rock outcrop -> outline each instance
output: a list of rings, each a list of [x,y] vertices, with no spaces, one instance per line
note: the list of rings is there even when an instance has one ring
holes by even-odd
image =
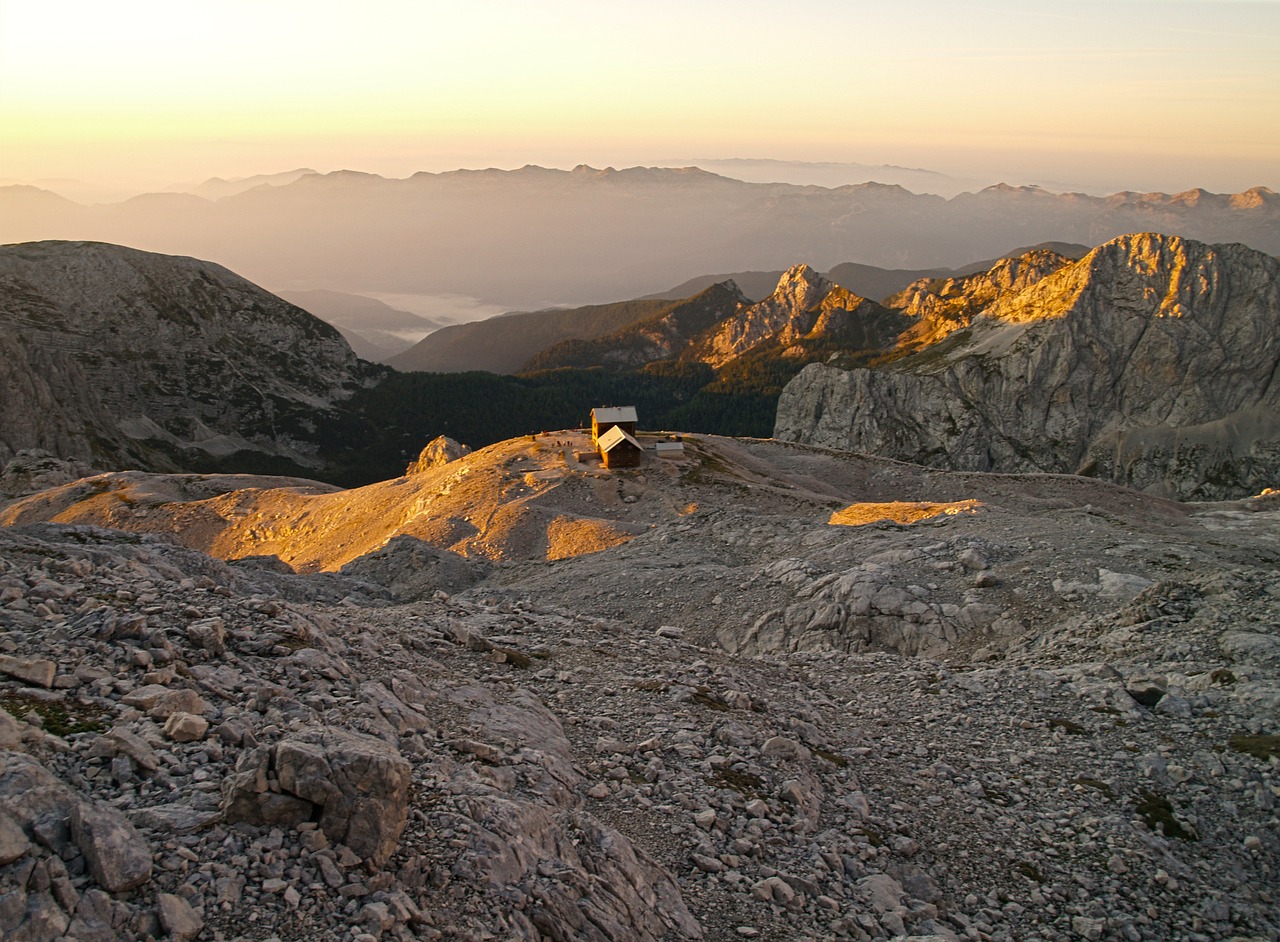
[[[0,419],[0,462],[23,449],[39,448],[61,457],[117,466],[181,467],[183,450],[214,457],[241,451],[261,452],[305,465],[316,465],[317,427],[327,410],[372,378],[376,369],[358,360],[335,329],[216,264],[88,242],[41,242],[0,247]]]
[[[775,291],[769,298],[743,309],[717,326],[695,344],[691,352],[693,357],[717,368],[768,341],[774,341],[781,347],[789,347],[805,339],[834,336],[847,333],[854,319],[868,317],[880,310],[879,306],[831,282],[807,265],[799,264],[784,273]]]
[[[420,453],[418,458],[407,466],[405,474],[410,475],[423,473],[454,461],[472,452],[471,448],[451,438],[441,435],[429,442]]]
[[[939,339],[880,368],[843,371],[811,364],[786,387],[779,403],[774,435],[781,439],[881,455],[937,467],[972,470],[1065,472],[1097,476],[1154,493],[1186,499],[1232,498],[1258,492],[1280,473],[1280,262],[1240,245],[1210,246],[1174,237],[1143,234],[1119,238],[1045,277],[1009,281],[980,312]],[[925,314],[939,305],[920,301],[919,291],[912,303]]]
[[[407,817],[411,767],[395,748],[375,738],[341,730],[322,729],[287,737],[272,747],[261,747],[243,756],[235,775],[224,782],[224,815],[229,822],[244,821],[259,825],[296,825],[313,819],[332,842],[346,844],[356,855],[376,865],[384,864],[395,850]]]
[[[93,473],[87,464],[59,458],[48,452],[37,449],[29,449],[18,452],[0,469],[0,498],[16,498],[33,494],[46,489],[75,481]]]

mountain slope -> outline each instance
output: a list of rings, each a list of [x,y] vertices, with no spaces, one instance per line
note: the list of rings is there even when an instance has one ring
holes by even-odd
[[[669,301],[655,300],[643,301],[635,300],[575,308],[512,313],[478,322],[449,326],[433,332],[409,349],[388,359],[387,364],[400,371],[463,372],[479,370],[497,373],[516,373],[531,358],[543,350],[570,339],[591,340],[657,314],[671,305]]]
[[[636,368],[652,361],[672,358],[681,355],[698,337],[737,313],[750,303],[732,281],[712,286],[684,300],[671,303],[652,316],[606,335],[592,339],[569,339],[550,347],[530,359],[521,371],[529,371],[568,367],[584,369],[599,366],[614,368]]]
[[[1091,474],[1153,492],[1188,498],[1236,496],[1273,485],[1280,470],[1280,262],[1240,245],[1211,246],[1175,237],[1143,234],[1118,238],[1031,284],[1013,278],[967,325],[880,369],[837,370],[811,365],[786,388],[779,402],[775,434],[780,438],[884,455],[938,467],[1009,471],[1037,470]],[[912,298],[924,311],[937,296]]]
[[[150,254],[113,245],[51,242],[0,247],[0,342],[8,354],[2,361],[4,423],[0,427],[0,458],[24,448],[44,448],[66,458],[178,468],[187,449],[218,457],[245,450],[315,465],[317,424],[327,410],[375,375],[372,367],[359,361],[334,328],[213,263]]]
[[[807,265],[799,264],[785,272],[771,296],[717,325],[695,344],[687,356],[716,367],[721,367],[760,344],[771,341],[786,349],[806,339],[833,338],[848,333],[856,320],[868,317],[881,308],[877,305],[829,281]]]

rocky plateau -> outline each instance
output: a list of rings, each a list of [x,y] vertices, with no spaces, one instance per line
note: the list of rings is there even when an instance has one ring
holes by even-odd
[[[1185,504],[1080,476],[940,470],[798,443],[687,435],[684,455],[612,473],[580,457],[590,448],[577,431],[552,432],[468,453],[438,442],[403,477],[349,492],[295,479],[120,472],[89,477],[38,454],[10,463],[0,540],[0,932],[7,939],[683,940],[1229,940],[1257,942],[1280,935],[1280,736],[1280,497]]]

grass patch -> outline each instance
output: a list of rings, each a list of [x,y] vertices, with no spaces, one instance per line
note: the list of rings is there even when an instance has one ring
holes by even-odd
[[[1137,812],[1151,830],[1162,834],[1167,837],[1187,841],[1197,841],[1198,837],[1195,832],[1176,819],[1171,801],[1155,792],[1142,791],[1137,802]]]
[[[0,706],[16,718],[21,718],[32,711],[40,717],[45,731],[62,738],[79,733],[101,732],[107,728],[107,714],[96,707],[76,701],[49,702],[17,694],[11,694],[0,699]]]
[[[1108,784],[1099,780],[1086,777],[1078,777],[1072,780],[1073,784],[1084,786],[1098,791],[1109,798],[1114,798],[1114,792]]]
[[[1038,884],[1045,884],[1045,878],[1042,872],[1033,864],[1027,861],[1018,861],[1012,868],[1015,872]]]
[[[1050,730],[1061,729],[1068,734],[1079,736],[1089,735],[1089,731],[1081,725],[1071,720],[1060,718],[1053,718],[1048,721]]]
[[[866,837],[868,843],[874,847],[879,847],[884,846],[885,842],[882,834],[875,829],[865,824],[856,827],[853,833],[856,834],[860,831],[862,835]]]
[[[726,704],[709,693],[702,691],[696,691],[690,696],[691,701],[698,703],[708,708],[718,712],[728,712],[731,708]]]
[[[847,768],[850,764],[848,759],[842,755],[825,749],[817,748],[812,749],[813,754],[832,764],[839,768]]]
[[[1241,735],[1232,735],[1228,741],[1228,746],[1232,751],[1253,756],[1261,760],[1266,761],[1280,754],[1280,736],[1274,735]]]
[[[729,768],[718,771],[707,777],[706,781],[712,786],[726,788],[733,790],[744,796],[753,798],[762,797],[765,784],[764,780],[755,774]]]

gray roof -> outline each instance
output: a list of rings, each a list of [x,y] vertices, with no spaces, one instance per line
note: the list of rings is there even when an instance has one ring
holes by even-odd
[[[635,406],[624,406],[622,407],[600,407],[592,410],[593,417],[597,424],[611,422],[618,423],[627,422],[636,423],[638,419]]]

